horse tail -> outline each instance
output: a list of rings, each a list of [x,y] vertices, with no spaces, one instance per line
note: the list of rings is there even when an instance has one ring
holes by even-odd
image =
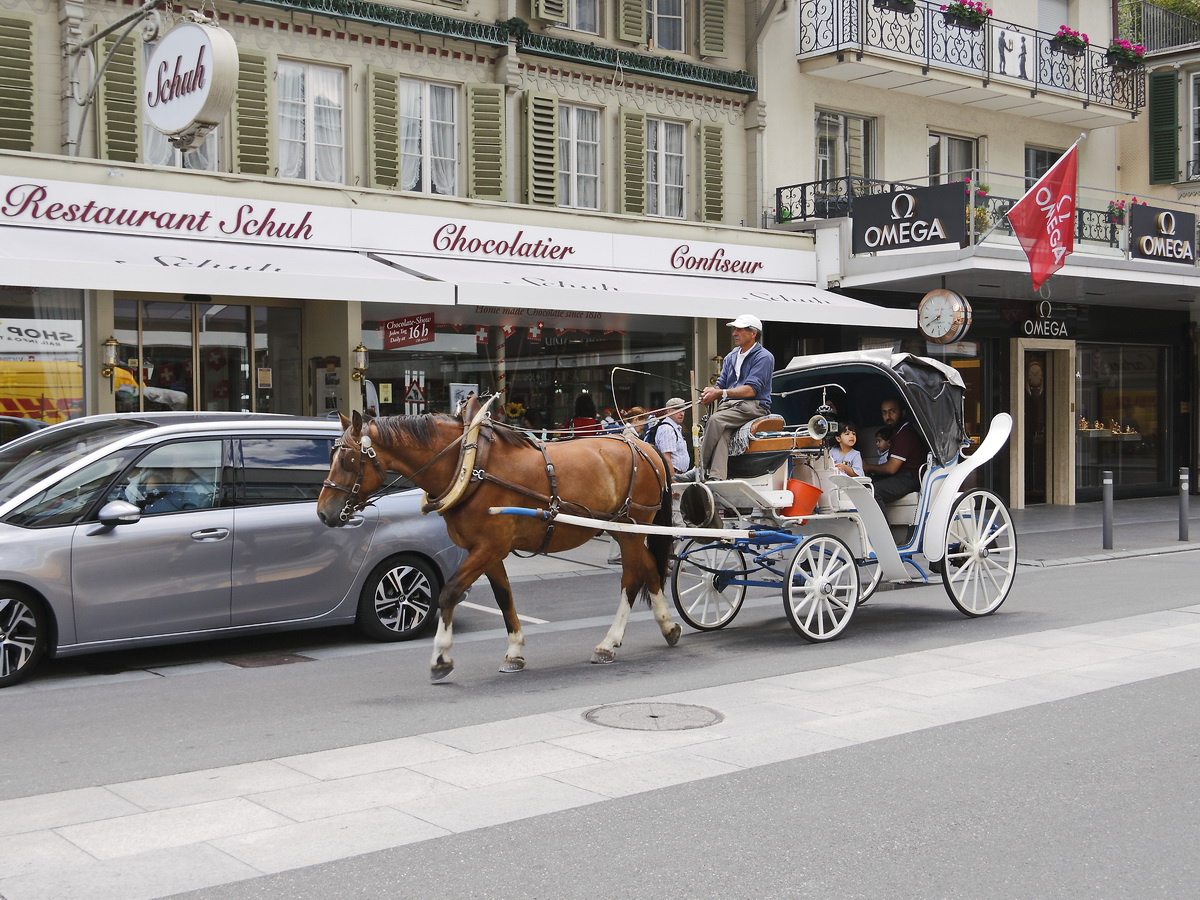
[[[647,547],[654,560],[655,570],[659,577],[659,590],[665,589],[670,561],[670,553],[674,540],[673,536],[665,534],[652,534],[647,537]],[[660,499],[660,505],[652,523],[657,526],[670,527],[673,523],[673,511],[671,470],[660,450],[658,456],[663,465],[665,478]],[[642,593],[648,593],[648,585]]]

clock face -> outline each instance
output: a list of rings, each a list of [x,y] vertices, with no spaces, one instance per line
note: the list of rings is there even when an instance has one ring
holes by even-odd
[[[918,311],[918,327],[922,335],[930,341],[938,343],[948,343],[963,338],[971,320],[970,306],[962,296],[952,291],[940,289],[927,293],[920,303]]]

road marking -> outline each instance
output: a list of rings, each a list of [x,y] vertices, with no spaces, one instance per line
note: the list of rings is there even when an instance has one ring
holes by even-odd
[[[467,601],[461,601],[458,605],[462,607],[467,607],[472,609],[497,615],[502,615],[501,611],[497,608],[480,605]],[[539,624],[537,625],[549,624],[548,620],[528,616],[518,615],[520,621],[530,624]]]

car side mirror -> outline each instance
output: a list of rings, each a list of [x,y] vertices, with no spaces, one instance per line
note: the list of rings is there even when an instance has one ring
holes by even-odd
[[[135,504],[121,500],[114,500],[105,504],[99,512],[98,519],[101,524],[110,528],[117,526],[137,523],[142,518],[142,512]]]

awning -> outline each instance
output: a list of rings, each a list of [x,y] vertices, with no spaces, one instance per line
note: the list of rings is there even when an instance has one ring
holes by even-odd
[[[549,310],[553,309],[730,319],[741,313],[752,313],[766,322],[790,322],[904,329],[916,328],[915,311],[884,308],[805,284],[634,272],[374,253],[370,256],[388,261],[424,277],[457,285],[458,304]]]
[[[312,299],[418,303],[422,305],[454,305],[454,286],[423,280],[384,262],[353,251],[99,233],[0,225],[0,285],[200,294],[298,299]]]

